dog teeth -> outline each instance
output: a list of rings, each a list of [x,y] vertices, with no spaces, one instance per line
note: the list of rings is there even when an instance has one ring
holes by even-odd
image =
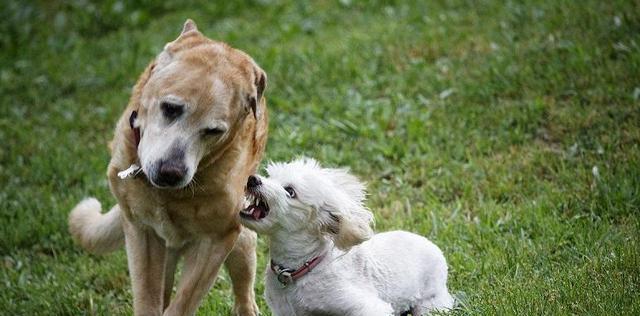
[[[243,204],[243,208],[246,209],[250,208],[252,206],[257,206],[263,203],[262,198],[258,196],[251,194],[249,194],[245,196]]]

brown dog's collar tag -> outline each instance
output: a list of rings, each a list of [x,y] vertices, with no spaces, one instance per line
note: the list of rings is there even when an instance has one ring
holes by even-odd
[[[132,164],[130,167],[122,171],[118,172],[117,176],[124,180],[125,179],[131,178],[136,176],[142,171],[141,167],[136,164]]]
[[[137,123],[137,118],[138,114],[136,110],[133,110],[129,119],[130,127],[132,128],[134,136],[134,140],[136,147],[137,148],[140,142],[140,129],[138,124]]]

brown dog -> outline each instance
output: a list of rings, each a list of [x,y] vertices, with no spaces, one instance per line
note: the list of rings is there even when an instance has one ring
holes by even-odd
[[[235,298],[234,313],[240,315],[258,315],[253,289],[256,260],[255,253],[256,235],[240,227],[238,214],[242,206],[246,179],[255,172],[264,150],[268,126],[265,100],[262,95],[266,85],[266,74],[248,55],[225,44],[208,39],[199,32],[194,22],[188,19],[179,38],[166,45],[164,49],[142,74],[133,90],[129,104],[118,122],[111,148],[112,157],[108,169],[110,187],[118,202],[107,214],[100,214],[101,208],[97,200],[88,199],[75,206],[69,217],[70,230],[75,240],[92,253],[103,253],[117,249],[125,242],[133,290],[134,314],[142,315],[192,315],[213,283],[221,264],[225,262],[232,281]],[[176,265],[180,256],[184,256],[184,269],[174,298],[170,302]]]

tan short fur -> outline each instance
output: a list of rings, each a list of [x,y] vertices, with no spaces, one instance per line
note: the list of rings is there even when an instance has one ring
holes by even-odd
[[[193,22],[188,19],[179,38],[167,45],[163,51],[146,69],[138,80],[129,103],[117,124],[111,147],[112,158],[107,172],[111,190],[119,202],[107,214],[100,214],[100,204],[93,199],[83,201],[74,208],[69,217],[70,231],[77,242],[90,251],[100,254],[116,249],[125,241],[134,299],[134,314],[139,315],[193,315],[211,286],[221,265],[225,261],[233,283],[235,298],[234,312],[239,315],[258,315],[253,292],[256,236],[251,232],[241,229],[238,217],[247,177],[255,172],[264,150],[267,133],[267,116],[265,100],[262,96],[267,76],[248,55],[225,44],[208,39],[199,32]],[[168,141],[185,147],[185,162],[193,167],[193,174],[184,188],[161,188],[151,183],[148,176],[154,172],[154,159],[163,159]],[[188,104],[184,119],[174,124],[164,123],[157,102],[170,93]],[[199,132],[211,122],[224,125],[228,128],[225,134],[212,140],[201,138]],[[134,163],[142,165],[145,175],[130,179],[120,179],[116,174]],[[184,256],[184,267],[174,298],[170,300],[176,263],[180,256]],[[137,121],[142,135],[140,145],[136,146],[129,120],[133,111],[139,112]]]

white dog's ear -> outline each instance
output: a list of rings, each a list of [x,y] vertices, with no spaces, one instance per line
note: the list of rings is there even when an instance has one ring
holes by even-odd
[[[330,206],[326,205],[320,210],[323,214],[326,230],[338,249],[346,250],[367,240],[373,235],[373,231],[371,227],[373,220],[373,215],[365,208],[359,205],[357,209],[345,210],[338,210]]]
[[[371,226],[373,220],[373,216],[363,203],[366,194],[365,189],[365,185],[356,177],[349,173],[347,169],[343,169],[323,168],[321,171],[324,177],[330,181],[331,190],[334,190],[334,194],[331,194],[331,201],[326,203],[321,209],[324,215],[323,220],[326,226],[326,230],[329,234],[338,248],[346,250],[370,238],[373,233]]]
[[[348,169],[324,168],[321,170],[325,177],[329,179],[334,185],[337,189],[343,192],[347,195],[349,199],[356,203],[360,203],[364,200],[366,195],[365,184],[359,180],[356,176],[350,174]]]

